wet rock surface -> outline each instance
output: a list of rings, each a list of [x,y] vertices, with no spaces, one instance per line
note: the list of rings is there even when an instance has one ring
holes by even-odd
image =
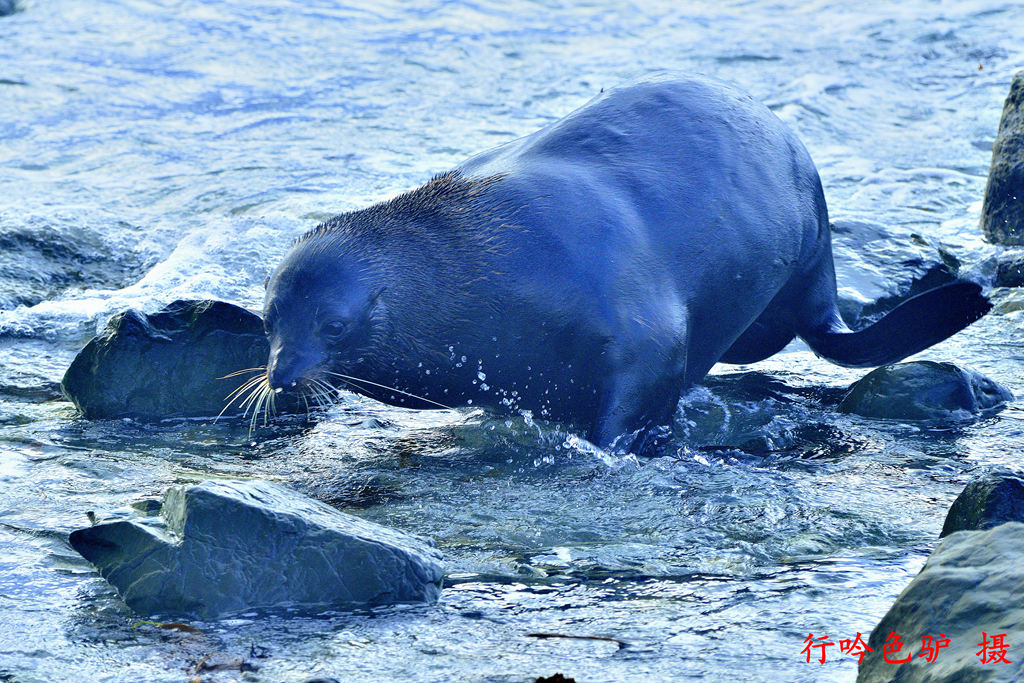
[[[95,419],[127,417],[150,420],[184,417],[215,417],[225,408],[226,397],[253,374],[224,378],[232,373],[265,365],[269,349],[259,316],[235,305],[217,301],[188,301],[180,300],[151,315],[129,310],[114,317],[100,335],[90,341],[74,360],[63,378],[62,390],[86,418]],[[287,401],[278,401],[277,409],[287,411],[296,407]],[[224,414],[242,413],[237,400]]]
[[[896,231],[890,227],[870,221],[845,219],[830,224],[834,248],[846,256],[835,264],[840,288],[838,292],[840,312],[844,320],[855,329],[864,327],[878,320],[905,300],[939,286],[956,281],[961,267],[959,259],[935,241],[924,236]],[[894,280],[892,273],[893,266],[898,266],[899,278]]]
[[[980,226],[986,239],[996,244],[1013,245],[1024,245],[1024,70],[1015,75],[1005,102],[996,138],[993,147],[992,161],[985,193]]]
[[[1009,390],[981,374],[952,364],[929,361],[915,361],[884,366],[874,370],[853,385],[843,398],[838,407],[840,411],[868,417],[918,421],[964,420],[998,408],[1013,398]]]
[[[140,277],[145,268],[142,255],[129,250],[117,251],[95,234],[84,231],[71,235],[55,226],[39,225],[12,227],[0,223],[0,310],[9,310],[20,305],[31,306],[71,290],[79,290],[91,287],[117,288],[126,286]],[[2,17],[4,0],[0,0],[0,15]]]
[[[106,522],[72,532],[69,543],[90,561],[135,612],[145,615],[215,618],[252,610],[312,613],[328,610],[400,603],[434,602],[438,597],[443,574],[440,553],[422,539],[344,513],[281,486],[263,481],[234,482],[220,481],[168,489],[159,515]]]
[[[1024,659],[1020,655],[1020,642],[1024,621],[1024,607],[1020,600],[1020,587],[1024,582],[1024,524],[1011,522],[986,531],[965,531],[952,534],[940,542],[922,570],[907,587],[871,634],[867,645],[875,651],[865,653],[857,679],[858,683],[920,682],[947,683],[1024,680]],[[889,660],[910,660],[902,663],[886,663],[884,647],[891,634],[899,635],[903,648],[889,653]],[[948,637],[949,645],[936,651],[932,662],[924,645],[926,636],[937,641]],[[1009,649],[1004,658],[1010,663],[998,661],[999,650],[993,637],[1002,634]],[[989,660],[983,664],[979,652]]]
[[[992,472],[969,483],[953,503],[948,513],[940,536],[944,537],[957,531],[968,530],[986,530],[1011,521],[1024,523],[1024,473]]]
[[[994,285],[1001,287],[1024,287],[1024,252],[1015,251],[1002,254],[996,263],[996,271]]]

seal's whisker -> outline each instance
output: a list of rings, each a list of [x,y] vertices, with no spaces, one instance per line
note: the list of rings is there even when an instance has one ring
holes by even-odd
[[[323,403],[321,397],[320,397],[318,388],[314,385],[311,380],[307,378],[303,383],[303,392],[308,393],[313,400],[317,407],[323,407]]]
[[[249,433],[250,437],[255,430],[260,411],[263,409],[264,413],[264,427],[267,423],[265,404],[268,400],[268,396],[274,393],[268,382],[260,385],[258,389],[258,398],[253,405],[253,411],[250,423],[250,428]]]
[[[263,416],[263,426],[266,427],[268,423],[270,411],[273,405],[276,393],[269,383],[269,377],[264,386],[261,404],[257,409],[258,412],[262,408]]]
[[[241,400],[240,407],[244,409],[246,416],[248,413],[248,409],[256,399],[263,388],[263,383],[258,381],[253,383],[246,393],[245,398]]]
[[[251,378],[246,381],[229,394],[225,399],[225,404],[214,420],[214,424],[222,416],[227,409],[247,391],[257,386],[261,380],[265,378],[265,372],[264,375]]]
[[[350,388],[354,391],[358,393],[360,391],[360,387],[356,384],[350,381],[340,378],[339,378],[342,383],[346,386]]]
[[[316,385],[321,391],[325,399],[330,403],[334,403],[336,399],[337,391],[331,384],[323,380],[315,379],[314,381]]]
[[[269,383],[258,383],[252,390],[240,407],[245,408],[245,413],[247,416],[249,408],[255,407],[258,412],[257,404],[266,392],[270,390]]]
[[[309,388],[308,391],[310,397],[313,401],[315,407],[319,408],[323,407],[322,401],[315,391],[311,388]],[[308,406],[307,411],[308,413]]]
[[[226,396],[225,401],[231,402],[232,399],[239,397],[244,393],[248,392],[253,387],[259,384],[263,377],[255,377],[246,381]]]
[[[251,437],[254,427],[252,419],[249,414],[249,413],[262,390],[262,385],[256,385],[247,396],[242,406],[244,409],[243,417],[247,418],[249,422],[249,436]]]
[[[249,379],[226,396],[224,400],[230,403],[232,398],[262,381],[265,378],[262,376],[258,376]]]
[[[306,389],[310,397],[317,408],[323,408],[323,401],[315,387],[307,384]]]
[[[386,385],[363,379],[335,372],[325,371],[327,374],[355,382],[361,382],[373,386],[385,389],[435,405],[441,408],[452,410],[452,407],[424,397]]]
[[[326,407],[334,404],[335,400],[333,399],[331,394],[335,391],[334,388],[327,383],[315,378],[308,380],[315,391],[322,401],[321,406]]]
[[[258,413],[258,408],[253,411],[253,412],[249,420],[249,426],[248,435],[250,439],[256,427],[256,421]]]
[[[322,405],[321,400],[316,394],[315,390],[307,381],[302,383],[302,399],[306,401],[306,415],[309,415],[309,401],[305,399],[307,395],[312,399],[314,407],[318,408]]]
[[[265,365],[263,366],[249,368],[238,370],[217,378],[218,379],[225,379],[249,373],[264,371],[268,368]]]

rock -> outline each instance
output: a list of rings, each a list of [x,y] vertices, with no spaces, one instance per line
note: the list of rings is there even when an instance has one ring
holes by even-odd
[[[0,0],[0,17],[7,16],[19,10],[20,8],[18,0]]]
[[[953,503],[947,515],[940,537],[962,530],[983,530],[992,528],[1010,521],[1024,522],[1024,475],[1006,472],[993,472],[969,483]]]
[[[18,400],[23,400],[29,402],[41,402],[59,399],[63,397],[60,385],[57,382],[23,372],[19,372],[7,377],[0,375],[0,395]]]
[[[986,531],[965,531],[952,534],[940,542],[920,573],[902,593],[868,638],[868,646],[875,651],[865,653],[859,669],[858,683],[923,682],[1024,681],[1024,604],[1020,599],[1020,588],[1024,580],[1024,524],[1011,522]],[[993,660],[983,664],[977,655],[985,641],[991,646],[994,637],[1002,634],[1008,649],[1005,663]],[[886,641],[893,632],[899,636],[903,649],[889,655],[889,659],[902,659],[911,654],[910,661],[900,664],[886,663],[883,650]],[[922,656],[925,636],[949,638],[948,646],[938,650],[933,662]]]
[[[0,227],[0,310],[10,310],[20,305],[31,306],[66,292],[94,287],[119,288],[134,282],[146,268],[142,255],[126,247],[117,247],[106,242],[94,231],[81,229],[76,231],[57,219],[56,225],[41,224],[38,220],[25,225],[3,223]],[[0,0],[0,17],[3,13],[3,0]]]
[[[967,419],[1000,407],[1013,398],[1009,390],[978,373],[952,364],[929,361],[915,361],[884,366],[874,370],[851,386],[839,405],[838,410],[867,417],[896,419],[907,421],[942,421]]]
[[[1024,287],[1024,253],[1019,252],[1008,252],[1000,256],[996,264],[996,272],[994,285],[1000,287]]]
[[[907,299],[944,284],[956,281],[962,265],[955,255],[930,238],[902,231],[871,221],[846,219],[838,220],[831,224],[833,252],[841,255],[836,264],[837,278],[842,285],[838,292],[838,303],[842,317],[855,330],[876,321]]]
[[[139,614],[211,619],[249,611],[285,611],[307,613],[399,603],[433,602],[438,598],[443,574],[440,553],[419,538],[338,511],[322,503],[272,483],[261,481],[237,482],[213,481],[191,486],[173,487],[166,492],[158,521],[151,517],[107,522],[72,532],[69,542],[112,584],[130,608]]]
[[[134,501],[129,505],[132,509],[142,515],[151,516],[159,514],[162,507],[162,501],[154,499],[143,499]]]
[[[993,147],[993,156],[982,208],[981,227],[985,238],[994,243],[1008,245],[1024,245],[1024,70],[1015,75],[1005,102],[996,138]]]
[[[76,357],[64,376],[61,386],[64,393],[88,419],[130,417],[143,420],[156,420],[180,417],[215,417],[224,409],[226,396],[254,374],[219,379],[234,372],[266,365],[269,350],[260,316],[223,301],[177,301],[150,316],[131,309],[114,317],[99,336],[91,340]],[[278,410],[289,410],[297,407],[278,400]],[[239,400],[225,414],[241,413]]]

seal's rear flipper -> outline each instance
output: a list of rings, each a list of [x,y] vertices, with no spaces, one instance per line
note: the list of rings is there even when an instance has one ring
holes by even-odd
[[[815,353],[831,362],[848,367],[873,367],[896,362],[921,351],[945,339],[979,319],[993,307],[977,283],[958,281],[941,286],[908,299],[875,323],[860,331],[838,331],[810,332],[800,335]]]

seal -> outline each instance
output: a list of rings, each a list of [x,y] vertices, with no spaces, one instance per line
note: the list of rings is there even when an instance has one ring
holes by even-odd
[[[867,367],[894,362],[939,342],[982,316],[991,306],[976,284],[957,281],[912,298],[866,329],[852,332],[839,316],[827,208],[817,170],[803,145],[777,117],[738,88],[710,78],[662,76],[608,90],[568,116],[532,134],[479,155],[407,193],[371,207],[331,218],[297,240],[268,281],[264,312],[270,347],[266,388],[298,390],[315,397],[342,386],[391,404],[420,408],[472,405],[499,411],[529,410],[534,416],[578,425],[593,443],[607,447],[622,435],[645,436],[671,421],[682,390],[700,381],[716,362],[751,363],[771,356],[798,335],[819,355],[842,366]]]

